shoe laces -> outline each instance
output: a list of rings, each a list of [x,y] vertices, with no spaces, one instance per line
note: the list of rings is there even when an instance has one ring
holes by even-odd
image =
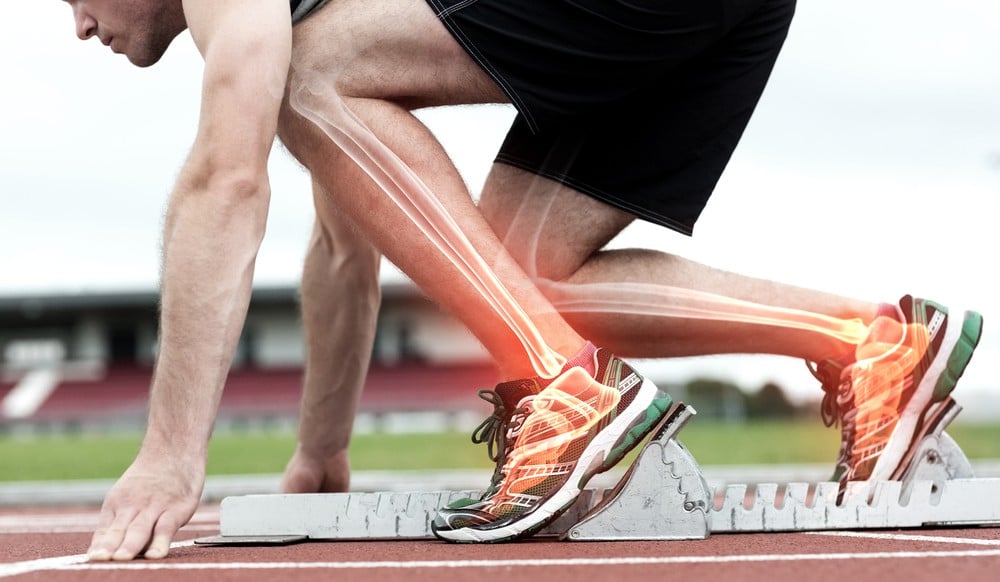
[[[821,406],[821,417],[827,428],[841,424],[841,444],[836,464],[835,475],[843,474],[843,480],[849,479],[851,468],[850,460],[853,454],[856,430],[857,409],[854,405],[852,382],[849,366],[837,360],[827,359],[817,364],[807,361],[807,369],[820,381],[824,394]]]
[[[845,374],[846,365],[834,359],[827,359],[815,364],[806,360],[807,367],[814,377],[820,381],[824,394],[821,404],[821,416],[825,426],[830,427],[844,421],[846,414],[845,409],[851,408],[853,403],[853,394],[851,388],[851,379],[849,374]]]
[[[505,446],[505,439],[506,425],[510,420],[501,397],[494,390],[482,389],[477,392],[480,398],[493,405],[493,413],[475,428],[471,436],[471,441],[475,444],[487,444],[487,449],[490,460],[495,462]]]
[[[474,444],[487,444],[487,450],[490,460],[495,463],[494,473],[489,486],[483,496],[484,500],[491,495],[503,478],[507,459],[516,441],[516,434],[531,411],[530,406],[520,406],[508,411],[501,396],[495,390],[483,389],[478,391],[478,396],[494,406],[493,413],[474,429],[471,439]]]

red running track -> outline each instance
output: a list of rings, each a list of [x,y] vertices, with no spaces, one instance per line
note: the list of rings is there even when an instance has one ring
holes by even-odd
[[[87,564],[82,557],[98,517],[95,508],[0,510],[0,580],[92,581],[96,582],[202,580],[273,580],[394,582],[405,581],[473,580],[479,582],[499,577],[505,582],[616,580],[787,581],[952,580],[965,582],[1000,579],[1000,529],[970,529],[768,534],[720,534],[703,541],[675,542],[593,542],[577,543],[541,540],[495,545],[454,545],[433,541],[361,542],[324,542],[275,547],[203,547],[191,545],[192,538],[213,535],[218,531],[218,507],[206,505],[180,533],[170,556],[166,560]]]

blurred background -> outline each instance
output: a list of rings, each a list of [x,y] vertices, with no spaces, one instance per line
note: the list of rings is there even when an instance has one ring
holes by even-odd
[[[935,299],[955,308],[974,307],[986,317],[986,332],[956,396],[966,409],[960,420],[977,430],[997,424],[1000,408],[993,365],[1000,351],[1000,333],[992,324],[1000,308],[992,261],[1000,240],[994,203],[1000,186],[1000,74],[997,70],[999,5],[988,0],[800,3],[792,30],[760,106],[691,239],[647,224],[634,224],[612,245],[657,248],[733,271],[890,303],[906,293]],[[119,457],[98,476],[81,468],[63,478],[116,475],[134,452],[145,417],[146,394],[156,347],[160,231],[167,197],[192,141],[198,118],[201,60],[187,34],[180,36],[160,64],[140,71],[95,40],[76,40],[70,9],[62,2],[23,2],[7,7],[9,26],[0,40],[4,79],[0,89],[0,398],[0,481],[39,478],[35,464],[52,469],[57,453],[34,445],[70,437],[67,458],[111,457],[108,440],[83,455],[86,438],[124,438]],[[307,175],[279,146],[271,159],[272,207],[257,266],[254,298],[221,409],[217,439],[236,433],[233,448],[246,450],[250,433],[278,446],[267,466],[218,467],[219,472],[279,472],[292,448],[303,354],[297,284],[313,215]],[[465,329],[426,300],[404,275],[387,262],[382,277],[384,300],[358,435],[452,432],[464,436],[490,409],[474,393],[496,381],[487,356]],[[836,455],[837,431],[828,429],[797,454],[784,425],[771,442],[746,427],[779,421],[816,428],[821,391],[801,361],[767,355],[636,361],[638,368],[701,411],[690,436],[729,450],[727,458],[690,444],[697,456],[720,462],[831,462]],[[418,112],[448,149],[473,192],[478,191],[514,111],[503,105]],[[747,449],[733,445],[740,438],[755,444]],[[468,463],[484,465],[478,450]],[[229,449],[214,457],[237,457]]]

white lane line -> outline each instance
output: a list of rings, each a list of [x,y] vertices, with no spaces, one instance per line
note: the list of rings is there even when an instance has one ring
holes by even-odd
[[[1000,550],[983,550],[914,552],[908,551],[890,552],[788,554],[768,555],[694,556],[550,559],[468,560],[426,561],[321,562],[242,562],[208,563],[155,562],[89,563],[53,563],[30,570],[71,571],[100,570],[104,571],[203,570],[272,570],[284,569],[293,570],[316,569],[336,570],[383,569],[442,569],[520,567],[627,566],[685,564],[708,564],[856,560],[863,559],[915,559],[1000,557]]]
[[[54,524],[64,525],[65,524],[84,524],[97,523],[98,517],[96,513],[78,514],[26,514],[0,515],[0,528],[9,527],[17,527],[26,524],[37,524],[41,525]]]
[[[88,560],[85,554],[74,555],[42,559],[4,564],[0,565],[0,578],[9,577],[42,571],[50,571],[79,564]]]
[[[68,534],[93,533],[97,524],[76,526],[71,525],[63,526],[42,526],[34,527],[27,525],[20,527],[4,528],[0,528],[0,535],[52,534]],[[219,525],[208,525],[198,526],[186,525],[179,530],[180,532],[201,533],[219,533]]]
[[[966,545],[1000,546],[1000,539],[986,539],[923,535],[915,534],[904,534],[876,532],[830,531],[816,531],[812,532],[803,532],[812,535],[874,539],[900,541],[920,541]]]
[[[92,513],[42,514],[26,514],[0,515],[0,534],[37,533],[76,533],[82,530],[96,528],[99,522],[99,516],[97,512]],[[220,516],[218,510],[198,511],[183,528],[188,530],[202,531],[212,528],[218,529]]]
[[[87,562],[88,558],[86,554],[73,555],[47,558],[12,563],[0,564],[0,578],[9,577],[43,571],[56,571],[80,569],[87,569],[91,566]],[[171,550],[195,545],[193,540],[171,543]],[[106,562],[94,564],[111,564]]]

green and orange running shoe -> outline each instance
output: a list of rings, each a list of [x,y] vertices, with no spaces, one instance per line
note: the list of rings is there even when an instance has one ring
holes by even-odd
[[[498,385],[494,402],[497,411],[474,435],[474,439],[491,443],[491,455],[498,462],[494,477],[481,498],[462,500],[440,510],[432,524],[432,530],[437,537],[450,542],[505,542],[531,535],[555,519],[574,502],[592,477],[613,467],[655,428],[671,407],[672,398],[621,360],[604,350],[596,349],[591,365],[566,367],[558,377],[548,381],[533,379]],[[592,375],[585,368],[597,370]]]
[[[933,411],[947,400],[970,361],[981,334],[983,320],[979,312],[965,311],[959,320],[939,304],[907,295],[902,298],[897,306],[885,305],[854,352],[839,360],[831,359],[818,363],[812,371],[821,382],[825,393],[822,408],[824,422],[829,426],[840,423],[842,432],[841,448],[833,477],[844,488],[848,482],[897,479],[906,467],[902,466],[911,449],[919,444],[919,435],[927,432],[926,423],[938,422]]]

